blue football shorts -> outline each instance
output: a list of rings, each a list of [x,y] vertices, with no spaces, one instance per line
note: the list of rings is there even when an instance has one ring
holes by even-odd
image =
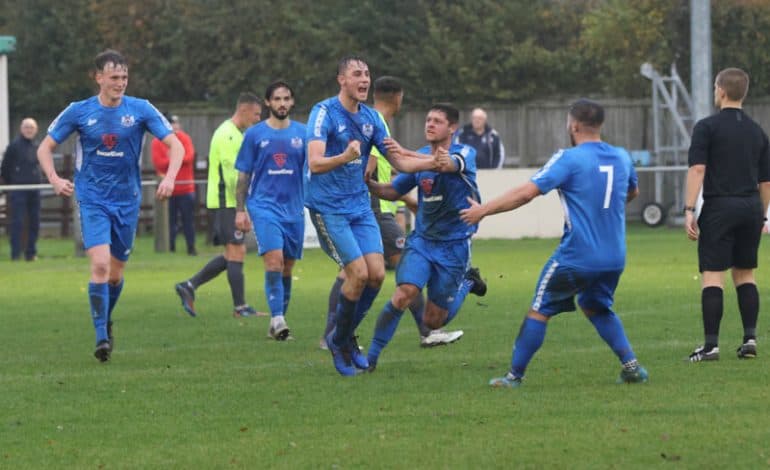
[[[270,251],[282,249],[284,259],[301,259],[303,251],[304,233],[304,218],[294,222],[280,221],[274,218],[258,217],[251,215],[254,230],[258,246],[258,253],[260,256]]]
[[[413,284],[421,290],[427,286],[427,298],[436,305],[444,309],[448,309],[464,279],[466,271],[470,266],[470,239],[441,241],[431,240],[412,234],[407,239],[406,245],[396,272],[396,284]]]
[[[623,270],[599,271],[588,271],[566,266],[560,265],[558,260],[552,257],[545,265],[538,280],[531,308],[533,310],[547,316],[553,316],[559,313],[577,310],[573,298],[577,296],[580,307],[587,310],[598,312],[603,312],[610,309],[614,300],[614,293]]]
[[[103,244],[110,245],[110,250],[113,257],[121,261],[126,262],[132,250],[139,216],[139,205],[112,206],[80,202],[79,205],[81,228],[85,250]]]
[[[310,208],[310,216],[318,234],[319,242],[324,252],[339,265],[343,267],[360,257],[372,253],[383,254],[383,247],[379,227],[372,211],[369,207],[365,212],[354,214],[322,214]]]

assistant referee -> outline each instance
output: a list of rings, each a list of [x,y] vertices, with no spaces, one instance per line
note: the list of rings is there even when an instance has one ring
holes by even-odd
[[[723,309],[723,289],[725,272],[731,268],[744,330],[743,342],[737,351],[738,358],[756,358],[756,329],[759,307],[759,297],[753,271],[757,267],[758,249],[770,198],[770,147],[766,133],[741,108],[749,86],[749,75],[739,68],[727,68],[717,74],[714,86],[714,100],[719,112],[697,122],[694,128],[689,151],[685,211],[685,230],[690,240],[698,240],[699,270],[702,274],[702,314],[705,340],[704,345],[695,349],[688,358],[693,362],[719,360],[718,338]],[[703,188],[703,205],[697,222],[695,216],[696,198]]]

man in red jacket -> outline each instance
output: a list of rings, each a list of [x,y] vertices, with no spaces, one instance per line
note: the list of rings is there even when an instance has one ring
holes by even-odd
[[[175,252],[175,242],[178,229],[178,221],[181,217],[182,230],[186,241],[188,254],[193,256],[197,255],[195,247],[195,216],[197,201],[195,193],[194,176],[194,170],[195,150],[190,136],[182,130],[178,116],[172,115],[169,120],[176,135],[184,147],[185,152],[182,165],[177,176],[177,181],[172,195],[169,199],[169,248],[171,252]],[[156,138],[151,143],[152,158],[157,174],[162,177],[166,173],[169,163],[168,148]]]

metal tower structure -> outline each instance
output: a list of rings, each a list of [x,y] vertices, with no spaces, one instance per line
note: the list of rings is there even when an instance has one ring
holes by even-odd
[[[693,102],[676,69],[676,65],[672,63],[669,77],[658,73],[650,63],[644,63],[640,69],[640,73],[651,81],[652,93],[653,141],[652,167],[638,168],[638,172],[654,172],[654,202],[647,204],[642,210],[643,221],[651,225],[658,225],[665,220],[668,206],[677,209],[682,206],[682,199],[684,188],[684,174],[687,169],[687,156],[694,119],[694,109]],[[667,188],[672,188],[673,205],[664,204],[666,196],[663,191]]]

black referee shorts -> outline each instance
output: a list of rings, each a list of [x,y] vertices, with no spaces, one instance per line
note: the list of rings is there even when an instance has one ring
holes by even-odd
[[[235,208],[218,208],[214,210],[214,222],[213,245],[225,245],[227,244],[240,245],[244,244],[245,238],[244,233],[235,227],[235,217],[236,213]]]
[[[403,230],[396,220],[392,213],[379,213],[375,215],[380,229],[386,263],[392,256],[401,254],[404,248],[405,242],[405,234]]]
[[[724,271],[733,267],[741,269],[753,269],[757,267],[758,251],[764,220],[763,207],[760,198],[756,197],[718,197],[705,200],[698,221],[700,232],[698,242],[699,272],[710,271]]]

